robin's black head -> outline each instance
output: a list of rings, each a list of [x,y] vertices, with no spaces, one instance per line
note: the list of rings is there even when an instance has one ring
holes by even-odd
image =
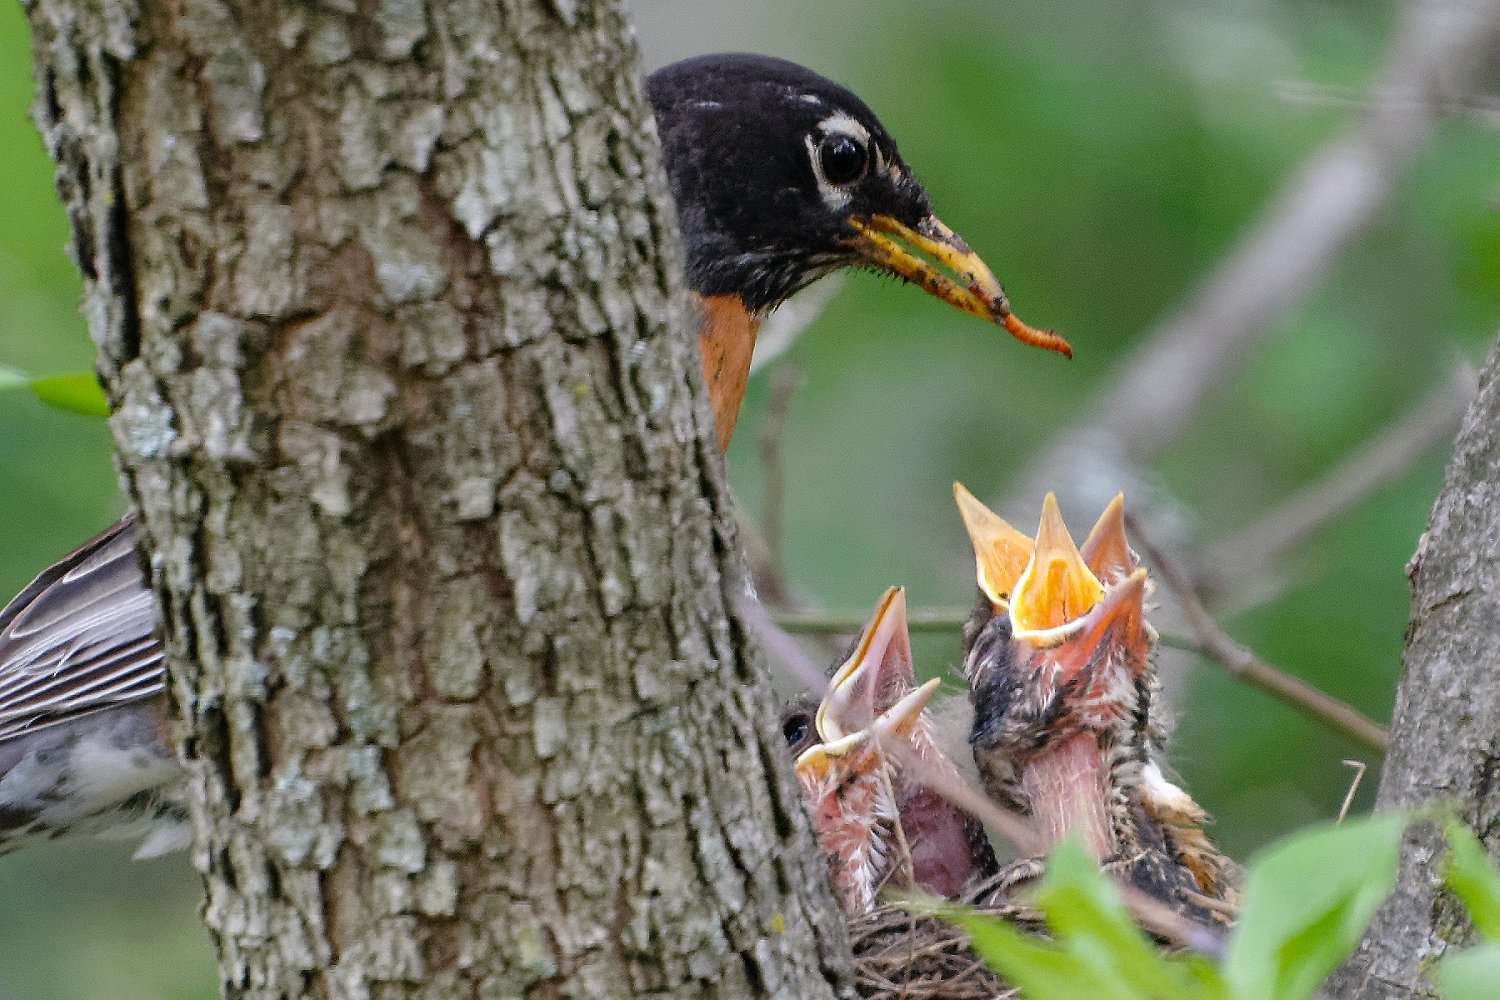
[[[868,266],[914,282],[957,307],[1002,325],[1021,340],[1067,354],[1067,343],[1047,332],[1032,330],[1013,316],[995,277],[966,244],[933,214],[930,199],[900,156],[895,142],[864,102],[843,87],[791,62],[757,55],[721,54],[689,59],[658,70],[647,80],[686,246],[689,284],[702,296],[737,296],[751,312],[765,312],[819,277],[845,266]]]

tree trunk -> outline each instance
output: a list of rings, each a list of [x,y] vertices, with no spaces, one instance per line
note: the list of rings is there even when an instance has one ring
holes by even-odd
[[[845,988],[846,943],[775,732],[772,696],[732,609],[743,584],[680,294],[678,247],[632,37],[617,0],[391,0],[305,4],[31,0],[39,124],[57,165],[113,418],[121,480],[143,519],[190,782],[207,921],[217,941],[224,994],[231,997],[831,997]]]
[[[1479,390],[1464,419],[1442,489],[1408,570],[1414,596],[1392,728],[1392,741],[1383,770],[1377,804],[1382,809],[1407,808],[1435,801],[1450,801],[1483,840],[1492,858],[1500,858],[1500,342],[1498,338],[1480,376]],[[1333,996],[1369,998],[1424,996],[1432,991],[1423,973],[1446,948],[1467,943],[1471,930],[1461,905],[1439,889],[1442,836],[1430,823],[1412,828],[1404,843],[1396,893],[1379,912],[1358,952],[1329,986]]]

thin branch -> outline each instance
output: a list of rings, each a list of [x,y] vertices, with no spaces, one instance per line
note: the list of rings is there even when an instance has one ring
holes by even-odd
[[[1283,80],[1271,82],[1270,88],[1272,96],[1286,104],[1310,107],[1367,110],[1373,102],[1415,105],[1425,100],[1419,93],[1395,91],[1388,89],[1363,92],[1353,87],[1306,80]],[[1500,129],[1500,98],[1479,93],[1443,95],[1436,100],[1444,115],[1466,118],[1484,127]]]
[[[1237,574],[1247,568],[1265,564],[1291,550],[1338,515],[1344,513],[1366,497],[1404,475],[1410,467],[1436,445],[1450,442],[1476,389],[1476,376],[1471,366],[1461,365],[1443,382],[1402,415],[1376,432],[1319,480],[1304,487],[1233,536],[1210,547],[1203,565],[1228,568]]]
[[[1211,628],[1207,635],[1200,631],[1187,601],[1178,596],[1195,634],[1158,633],[1159,646],[1199,654],[1221,665],[1235,678],[1287,702],[1315,719],[1376,750],[1384,751],[1389,741],[1386,729],[1345,703],[1263,661],[1229,637],[1216,623],[1194,594],[1188,591],[1188,596]],[[782,634],[854,634],[864,627],[865,615],[859,612],[788,611],[775,613],[773,623]],[[970,611],[953,608],[912,609],[908,613],[908,629],[913,632],[957,632],[968,619]],[[1142,538],[1138,524],[1131,531],[1173,595],[1183,594],[1181,574],[1165,560],[1161,553]]]
[[[1195,651],[1224,667],[1232,676],[1277,698],[1308,716],[1337,730],[1360,743],[1383,752],[1389,745],[1389,735],[1386,729],[1346,703],[1269,664],[1241,645],[1219,626],[1190,587],[1184,574],[1151,540],[1134,517],[1127,514],[1126,519],[1132,538],[1151,566],[1154,574],[1175,597],[1196,640]]]
[[[1421,101],[1370,101],[1354,125],[1310,156],[1213,272],[1133,350],[1077,421],[1015,480],[1025,497],[1068,483],[1070,470],[1085,470],[1106,480],[1123,480],[1132,467],[1145,463],[1175,440],[1205,402],[1243,368],[1275,324],[1322,284],[1335,263],[1374,220],[1425,145],[1442,110],[1445,94],[1465,93],[1500,27],[1500,3],[1469,0],[1427,0],[1407,4],[1383,70],[1369,92],[1420,95]]]
[[[869,616],[869,611],[822,611],[810,610],[778,610],[772,616],[776,625],[787,632],[795,634],[822,634],[857,633],[862,630]],[[933,632],[956,631],[966,622],[970,614],[969,609],[947,608],[909,609],[907,619],[908,630],[912,632]]]
[[[831,634],[856,634],[863,628],[869,612],[846,611],[779,610],[770,615],[776,626],[788,633],[816,635]],[[913,632],[958,632],[968,620],[972,612],[968,609],[939,607],[926,609],[914,608],[908,610],[908,631]],[[1196,639],[1162,631],[1158,636],[1158,646],[1196,653],[1201,647]]]
[[[821,693],[828,684],[827,674],[815,664],[792,635],[778,626],[762,604],[749,595],[743,595],[738,602],[737,610],[751,635],[759,642],[773,664],[797,684],[809,692]]]
[[[815,321],[842,288],[844,279],[840,276],[830,276],[814,284],[779,307],[761,324],[750,368],[752,376],[765,369],[787,352]]]
[[[744,555],[751,579],[758,591],[769,572],[771,560],[769,545],[758,524],[749,516],[747,507],[741,501],[731,485],[730,492],[736,516],[736,526],[741,549]]]
[[[785,527],[786,483],[783,445],[792,398],[803,383],[802,371],[792,364],[776,367],[771,375],[770,390],[766,416],[758,444],[765,475],[765,495],[761,534],[765,548],[765,560],[757,576],[757,586],[764,600],[776,605],[789,605],[792,599],[785,568]]]
[[[1336,824],[1341,824],[1345,819],[1367,770],[1367,765],[1362,761],[1346,759],[1341,762],[1347,767],[1354,769],[1354,775],[1342,803],[1336,819]]]

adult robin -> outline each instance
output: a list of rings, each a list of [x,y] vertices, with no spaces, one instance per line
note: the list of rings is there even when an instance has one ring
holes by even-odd
[[[727,447],[744,390],[756,331],[764,316],[797,290],[839,267],[869,267],[911,281],[945,302],[1001,326],[1024,342],[1068,355],[1068,344],[1050,332],[1033,330],[1014,316],[991,270],[932,211],[929,199],[872,111],[848,90],[793,63],[754,55],[715,55],[686,60],[653,73],[648,83],[685,245],[687,280],[697,302],[703,366],[721,448]],[[185,844],[188,835],[175,783],[179,769],[164,735],[164,672],[150,592],[137,558],[135,523],[129,516],[36,577],[0,614],[0,854],[28,838],[84,831],[146,834],[138,854],[155,854]]]
[[[1069,344],[1052,332],[1030,328],[1013,314],[1001,286],[981,259],[933,213],[929,197],[900,156],[895,143],[868,107],[850,91],[791,62],[755,55],[733,54],[697,57],[661,69],[648,79],[648,94],[654,108],[686,250],[687,277],[700,309],[699,341],[721,449],[727,447],[745,386],[758,324],[773,308],[818,278],[844,267],[866,267],[907,280],[962,310],[1000,325],[1021,341],[1070,356]]]

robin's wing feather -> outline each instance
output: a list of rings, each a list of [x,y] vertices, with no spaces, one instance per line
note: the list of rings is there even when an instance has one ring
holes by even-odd
[[[153,636],[154,616],[151,597],[135,554],[136,524],[129,516],[43,572],[0,612],[0,741],[78,717],[97,710],[150,697],[165,688],[161,648]]]

